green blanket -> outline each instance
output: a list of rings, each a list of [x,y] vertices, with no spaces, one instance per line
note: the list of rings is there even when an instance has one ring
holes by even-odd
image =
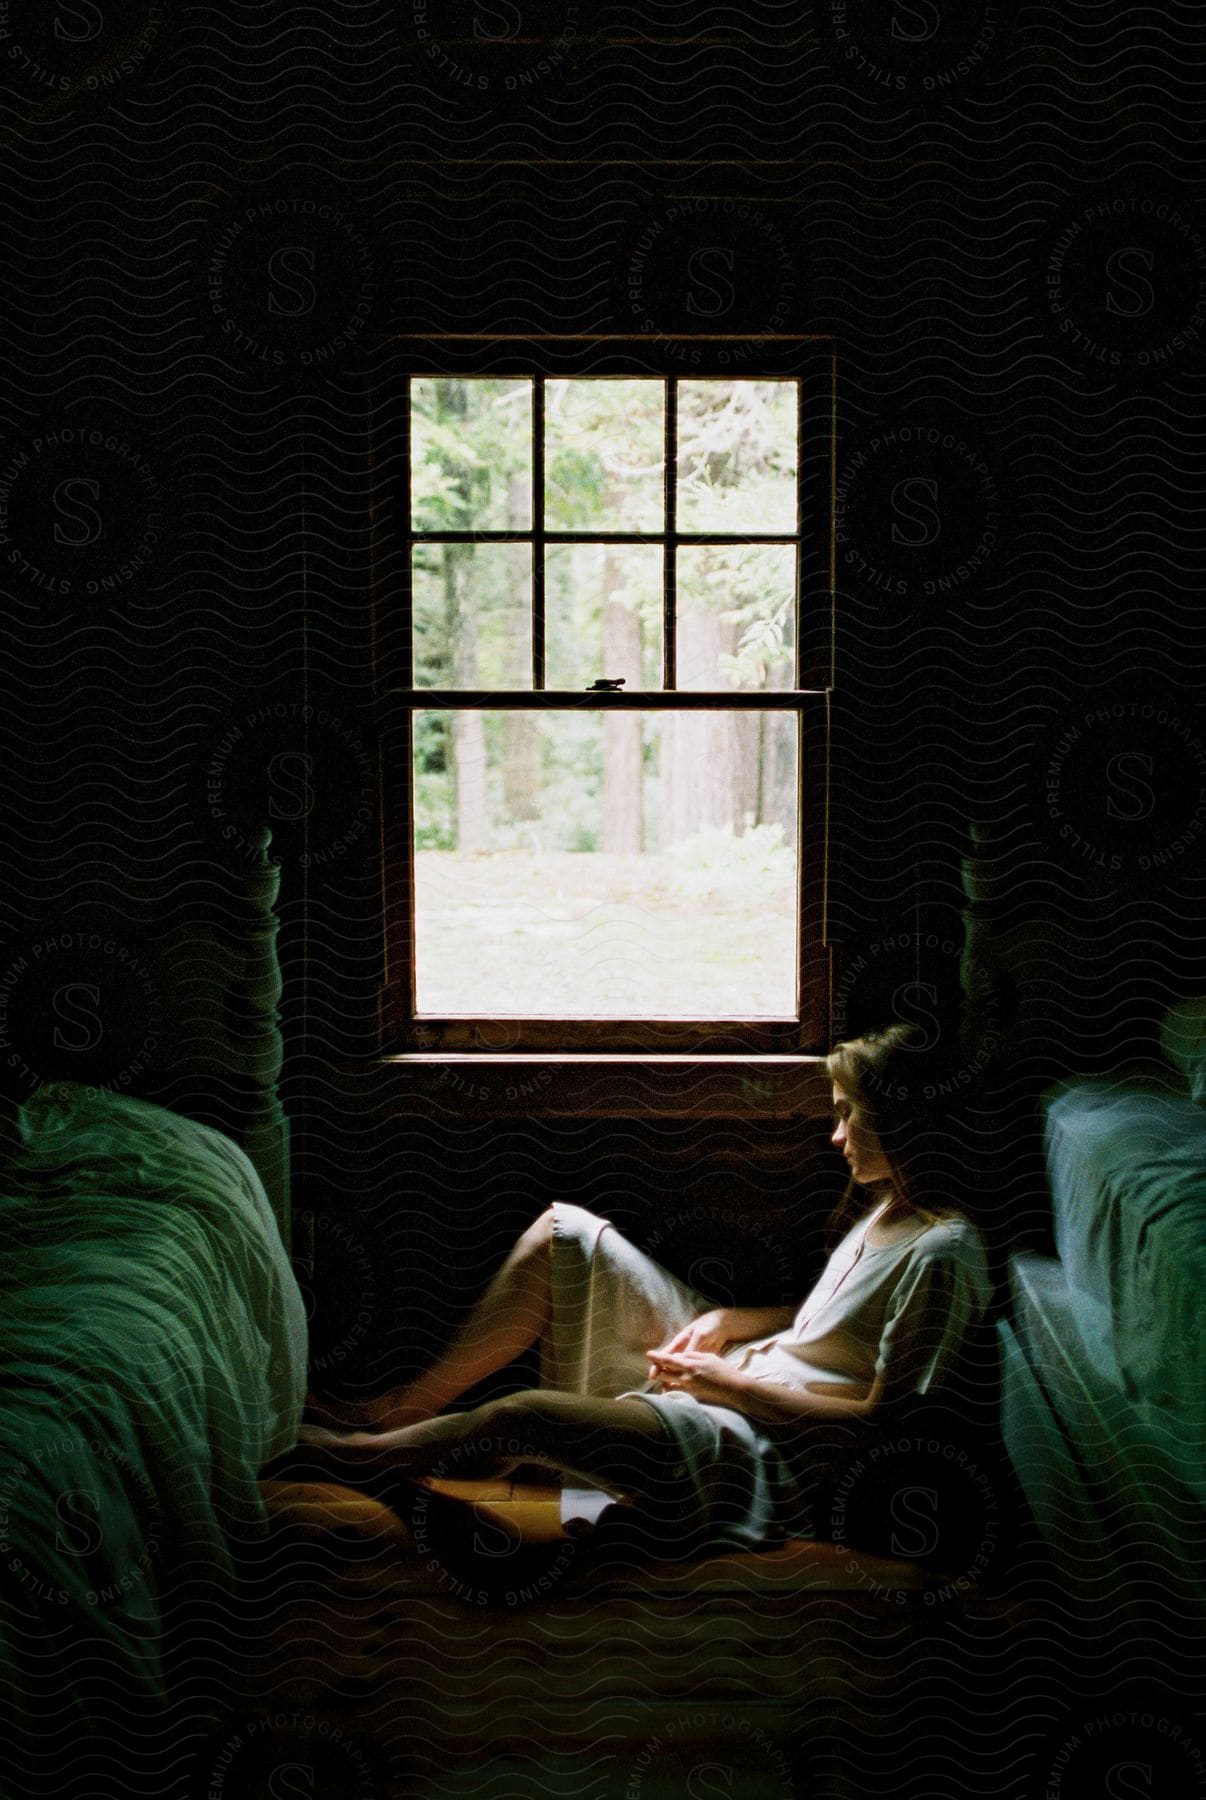
[[[231,1539],[253,1533],[264,1520],[256,1470],[294,1440],[305,1385],[306,1333],[302,1303],[262,1186],[243,1152],[220,1134],[144,1102],[68,1084],[39,1089],[9,1120],[0,1188],[0,1650],[17,1734],[53,1729],[87,1740],[104,1731],[108,1707],[155,1708],[164,1702],[164,1652],[182,1596],[228,1592],[233,1573]],[[7,1766],[21,1768],[23,1746],[9,1742]]]

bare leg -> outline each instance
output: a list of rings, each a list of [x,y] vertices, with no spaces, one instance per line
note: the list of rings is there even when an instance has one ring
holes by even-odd
[[[359,1464],[370,1474],[392,1472],[405,1477],[432,1475],[455,1478],[498,1474],[522,1464],[543,1463],[556,1475],[578,1475],[619,1493],[665,1500],[677,1452],[656,1411],[637,1400],[609,1400],[552,1390],[530,1390],[465,1411],[382,1432],[313,1434],[312,1443],[328,1437],[331,1448],[341,1461]]]
[[[520,1237],[451,1342],[435,1363],[412,1383],[366,1402],[344,1406],[310,1405],[310,1416],[337,1427],[360,1426],[389,1432],[434,1418],[447,1404],[488,1375],[506,1366],[539,1339],[548,1326],[551,1306],[550,1269],[552,1214],[548,1209]],[[311,1443],[321,1441],[319,1434],[306,1430],[302,1436]]]

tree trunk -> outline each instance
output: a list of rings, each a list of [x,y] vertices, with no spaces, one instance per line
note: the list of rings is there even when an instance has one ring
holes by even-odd
[[[501,714],[504,804],[511,820],[536,820],[541,814],[541,747],[539,718],[535,713],[508,711]],[[530,621],[532,600],[530,587],[513,585],[507,595],[507,618],[505,686],[523,689],[529,688],[532,682]],[[508,485],[508,526],[518,529],[524,519],[527,490],[526,476],[521,472],[512,476]]]
[[[797,840],[797,799],[798,795],[796,735],[797,719],[795,714],[776,712],[761,715],[762,727],[761,770],[758,823],[782,823],[784,845],[794,847]]]
[[[480,713],[458,710],[453,716],[453,740],[457,811],[457,849],[462,851],[488,849],[490,836],[486,788],[486,749],[483,717]]]
[[[455,847],[459,850],[481,849],[489,844],[489,827],[485,775],[485,743],[482,716],[459,711],[451,713],[449,734],[456,823]],[[477,686],[476,621],[471,607],[466,604],[466,589],[473,558],[472,544],[446,544],[441,547],[446,665],[451,688],[468,688]],[[464,382],[450,381],[440,384],[439,418],[443,421],[463,421],[467,413],[467,394]],[[466,506],[469,499],[468,484],[463,477],[460,486]]]
[[[451,713],[454,785],[456,800],[456,848],[461,851],[488,848],[490,835],[486,782],[486,749],[483,717],[480,713],[458,710]],[[472,562],[473,545],[443,545],[446,618],[448,625],[453,688],[476,687],[476,632],[472,609],[464,604],[464,584]]]
[[[663,848],[687,838],[706,826],[743,828],[745,813],[752,809],[747,752],[748,727],[757,725],[756,716],[727,712],[664,713],[661,746],[661,807],[660,838]],[[683,612],[679,621],[679,654],[681,667],[700,672],[699,685],[706,670],[708,682],[716,682],[719,654],[735,650],[737,627],[722,622],[718,614],[695,606]]]
[[[642,744],[644,719],[638,711],[610,711],[603,714],[603,820],[602,851],[609,853],[640,853],[643,842],[642,824],[644,773]],[[614,557],[607,553],[604,563],[603,662],[602,677],[641,667],[641,632],[639,615],[612,598],[622,579]]]

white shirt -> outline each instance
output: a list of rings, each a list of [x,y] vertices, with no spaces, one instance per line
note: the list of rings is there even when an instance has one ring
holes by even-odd
[[[789,1330],[727,1349],[724,1358],[758,1379],[802,1390],[814,1382],[837,1384],[853,1393],[867,1393],[880,1374],[899,1392],[923,1393],[940,1382],[955,1360],[968,1327],[982,1315],[991,1297],[984,1246],[974,1226],[962,1218],[918,1223],[917,1229],[882,1247],[866,1243],[871,1217],[855,1226],[835,1249],[818,1283],[802,1303]]]

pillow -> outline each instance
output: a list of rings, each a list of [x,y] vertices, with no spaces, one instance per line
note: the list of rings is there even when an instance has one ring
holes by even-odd
[[[1191,1096],[1197,1103],[1206,1105],[1206,996],[1184,998],[1170,1006],[1161,1026],[1160,1042],[1164,1055],[1188,1080]]]

